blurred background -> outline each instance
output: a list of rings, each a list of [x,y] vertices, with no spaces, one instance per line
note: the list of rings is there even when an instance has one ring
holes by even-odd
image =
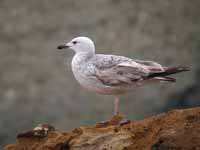
[[[184,108],[200,106],[200,63],[200,1],[194,0],[155,0],[151,1],[147,0],[83,0],[61,0],[57,1],[51,0],[1,0],[0,3],[0,114],[0,149],[7,144],[13,143],[18,132],[31,129],[40,123],[50,123],[60,130],[69,130],[73,128],[85,125],[91,125],[101,121],[106,120],[112,117],[113,105],[113,97],[97,95],[95,93],[86,91],[81,88],[73,76],[70,65],[73,54],[71,50],[59,51],[55,47],[68,41],[77,36],[87,36],[93,39],[98,53],[122,55],[128,56],[135,59],[159,61],[162,64],[172,66],[174,65],[185,64],[192,66],[192,71],[174,75],[177,79],[176,83],[170,83],[153,85],[137,89],[131,93],[122,97],[120,103],[120,110],[125,117],[134,120],[138,120],[151,116],[176,108]]]

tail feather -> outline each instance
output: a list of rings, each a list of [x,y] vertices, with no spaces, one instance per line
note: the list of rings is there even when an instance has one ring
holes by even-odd
[[[176,67],[167,67],[163,69],[166,71],[158,73],[153,73],[147,77],[148,79],[151,78],[157,79],[163,81],[175,82],[176,80],[173,78],[167,76],[181,72],[188,71],[190,70],[190,67],[186,66],[178,66]]]
[[[175,78],[164,76],[166,77],[156,77],[152,78],[160,81],[174,82],[176,82],[176,79]]]
[[[166,70],[162,73],[160,74],[165,76],[169,75],[179,73],[179,72],[190,71],[190,67],[186,66],[179,66],[175,67],[168,67],[164,69]]]

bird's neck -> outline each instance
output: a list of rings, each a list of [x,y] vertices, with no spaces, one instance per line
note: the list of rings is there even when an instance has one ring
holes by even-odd
[[[74,60],[75,58],[77,62],[78,60],[81,64],[82,61],[86,61],[93,57],[95,54],[96,53],[90,52],[79,52],[75,54],[73,58]]]

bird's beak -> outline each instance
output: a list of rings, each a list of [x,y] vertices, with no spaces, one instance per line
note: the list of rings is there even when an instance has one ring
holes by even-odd
[[[66,44],[60,45],[56,48],[60,50],[62,49],[66,49],[71,47],[68,43]]]
[[[70,47],[70,46],[66,44],[67,45],[60,45],[56,48],[59,49],[65,49]]]

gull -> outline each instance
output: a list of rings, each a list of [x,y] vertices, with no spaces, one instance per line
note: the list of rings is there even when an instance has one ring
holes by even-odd
[[[146,85],[151,83],[164,82],[175,82],[175,78],[169,77],[169,75],[189,70],[188,66],[181,66],[169,67],[163,66],[156,62],[152,61],[147,61],[137,60],[129,58],[123,56],[100,54],[95,54],[95,47],[94,43],[90,38],[86,37],[76,37],[69,42],[65,44],[60,45],[56,48],[63,49],[67,48],[73,50],[75,53],[72,60],[71,64],[72,70],[76,80],[80,83],[81,86],[89,90],[89,91],[93,91],[100,94],[107,95],[112,95],[115,97],[114,102],[114,116],[119,115],[119,96],[124,94],[133,90],[139,86]]]

